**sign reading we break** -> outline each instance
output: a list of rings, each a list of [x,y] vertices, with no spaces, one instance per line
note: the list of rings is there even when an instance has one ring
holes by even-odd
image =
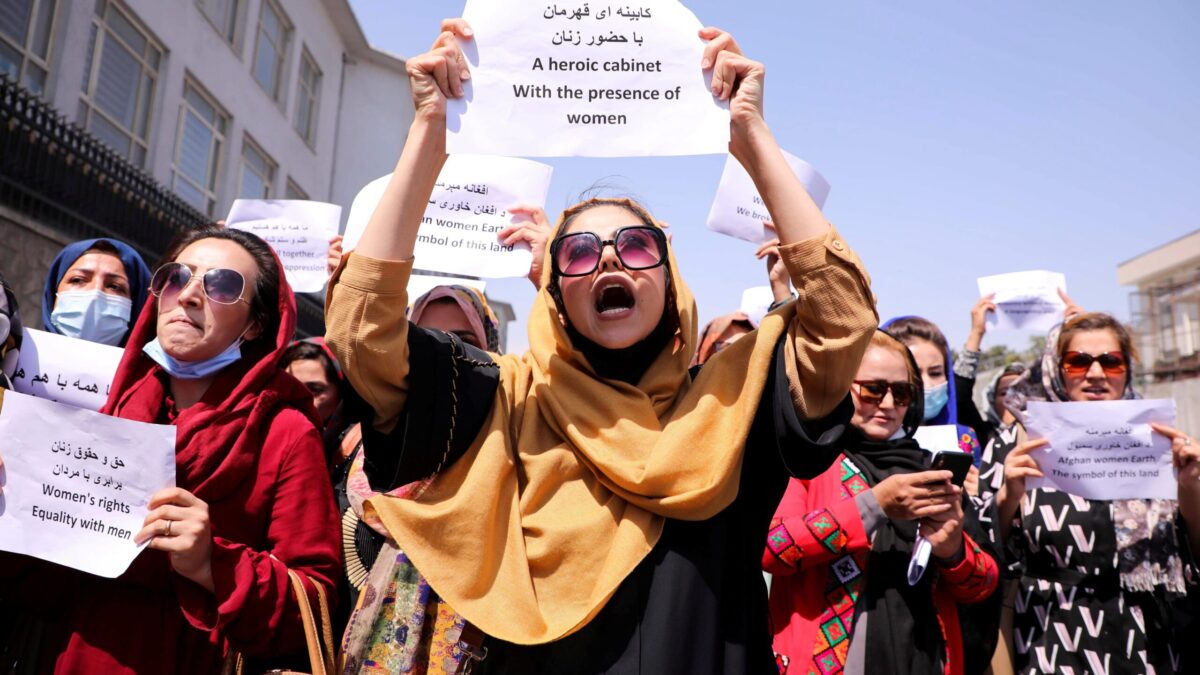
[[[728,106],[715,100],[710,90],[711,74],[700,69],[705,43],[699,36],[701,22],[677,0],[643,0],[632,6],[590,2],[547,3],[542,0],[468,0],[463,16],[474,30],[474,38],[462,44],[471,67],[471,79],[464,83],[466,97],[448,102],[448,152],[520,156],[582,156],[601,157],[705,154],[726,153],[729,137]]]

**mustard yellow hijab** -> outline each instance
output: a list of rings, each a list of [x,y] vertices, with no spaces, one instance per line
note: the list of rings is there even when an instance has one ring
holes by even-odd
[[[487,422],[464,457],[442,472],[416,501],[378,495],[367,502],[440,597],[488,635],[517,644],[540,644],[563,638],[587,624],[658,541],[666,518],[704,521],[727,507],[737,495],[743,448],[758,406],[774,350],[795,312],[791,302],[763,319],[759,329],[719,353],[692,382],[687,373],[697,342],[696,303],[680,276],[672,251],[668,261],[679,327],[675,340],[669,342],[636,386],[598,377],[581,353],[572,346],[549,290],[551,270],[548,251],[541,286],[528,322],[529,352],[499,357],[500,382]],[[557,230],[571,216],[600,202],[625,207],[649,223],[658,224],[639,206],[629,200],[591,200],[563,212]]]

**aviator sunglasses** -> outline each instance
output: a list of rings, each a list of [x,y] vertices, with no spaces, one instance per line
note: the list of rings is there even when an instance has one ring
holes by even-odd
[[[1124,354],[1120,352],[1107,352],[1097,355],[1076,351],[1068,351],[1063,355],[1062,368],[1067,375],[1078,377],[1086,374],[1094,362],[1098,362],[1105,373],[1112,375],[1124,373],[1128,367]]]
[[[605,247],[611,245],[623,267],[628,270],[641,270],[650,269],[664,264],[667,252],[665,235],[658,228],[647,226],[631,226],[618,229],[612,240],[602,240],[596,233],[586,232],[575,233],[559,237],[551,244],[551,257],[555,272],[562,277],[576,277],[589,275],[598,268]]]
[[[902,407],[910,405],[914,399],[915,393],[915,386],[908,382],[889,382],[881,380],[862,381],[856,380],[852,382],[859,387],[858,396],[863,402],[873,405],[877,405],[883,402],[890,388],[893,397],[894,405]]]
[[[241,296],[245,289],[245,279],[241,273],[235,270],[224,268],[208,269],[201,277],[201,286],[206,297],[211,301],[219,304],[230,305],[245,299]],[[150,287],[151,293],[160,299],[166,295],[175,296],[188,286],[196,275],[194,270],[188,265],[178,262],[171,262],[163,265],[153,274]]]

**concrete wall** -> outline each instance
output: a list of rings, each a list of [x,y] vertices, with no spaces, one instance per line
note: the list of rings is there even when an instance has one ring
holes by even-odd
[[[25,216],[0,205],[0,272],[16,293],[24,327],[41,329],[41,305],[43,288],[49,267],[56,255],[69,241],[56,231],[36,223]]]
[[[350,60],[346,65],[332,193],[330,201],[342,205],[344,218],[356,194],[366,183],[392,171],[398,158],[414,115],[407,76],[363,60]]]
[[[390,67],[346,57],[351,50],[324,3],[315,0],[278,2],[294,27],[285,62],[280,101],[275,101],[253,80],[252,70],[261,0],[241,1],[237,35],[231,46],[204,15],[194,0],[124,0],[123,5],[165,51],[155,91],[146,170],[164,185],[170,186],[185,81],[191,79],[231,115],[219,161],[215,217],[222,217],[239,194],[243,140],[248,135],[278,165],[272,187],[273,196],[283,198],[289,177],[313,199],[332,201],[346,206],[364,183],[392,169],[413,113],[403,67],[393,62]],[[52,51],[50,80],[46,90],[51,103],[67,118],[76,121],[85,75],[95,0],[60,0]],[[294,128],[300,60],[305,47],[322,70],[315,139],[311,148]],[[343,90],[343,72],[350,80]]]

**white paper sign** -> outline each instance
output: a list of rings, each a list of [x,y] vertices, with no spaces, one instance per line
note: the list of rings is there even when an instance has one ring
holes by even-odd
[[[746,315],[756,328],[769,311],[770,305],[774,303],[774,297],[773,292],[769,286],[751,287],[743,291],[739,310]]]
[[[1046,271],[1027,271],[983,277],[977,280],[981,297],[995,292],[996,311],[988,313],[987,321],[989,326],[1004,329],[1013,329],[1037,331],[1047,331],[1062,321],[1065,305],[1058,293],[1060,288],[1066,293],[1066,283],[1064,274]]]
[[[24,339],[12,380],[17,392],[90,410],[99,410],[106,401],[124,349],[27,328],[23,330]]]
[[[1049,438],[1050,444],[1031,453],[1044,475],[1044,479],[1029,478],[1026,482],[1028,488],[1049,487],[1090,499],[1103,500],[1149,498],[1176,499],[1177,481],[1172,467],[1171,444],[1167,437],[1153,432],[1149,424],[1156,421],[1173,427],[1177,409],[1173,400],[1122,400],[1054,403],[1028,402],[1026,428],[1031,439]]]
[[[0,433],[5,480],[3,494],[0,498],[0,550],[28,555],[108,578],[121,575],[144,547],[135,545],[132,538],[141,530],[151,495],[175,484],[175,427],[125,420],[8,391],[0,404]]]
[[[447,112],[448,152],[537,157],[550,156],[618,157],[711,154],[728,152],[729,130],[728,104],[717,101],[711,93],[711,72],[700,68],[705,42],[697,35],[703,24],[677,0],[642,0],[633,6],[590,2],[549,3],[544,0],[468,0],[463,15],[476,34],[462,45],[472,74],[464,86],[466,98],[450,99]]]
[[[932,425],[919,427],[914,435],[914,439],[922,449],[932,452],[962,452],[962,448],[959,443],[958,427],[955,423],[945,425]]]
[[[472,288],[484,293],[487,283],[478,279],[421,274],[413,273],[410,278],[407,288],[409,306],[413,305],[419,298],[436,287],[456,285]]]
[[[727,159],[708,218],[708,229],[754,243],[763,243],[777,236],[762,225],[764,221],[772,220],[750,176],[737,160],[731,154]],[[830,185],[823,176],[803,160],[784,151],[785,158],[818,207],[823,209],[830,190]]]
[[[502,157],[450,155],[441,171],[426,209],[414,253],[417,265],[422,269],[452,274],[490,278],[527,276],[533,256],[527,245],[501,246],[496,234],[517,220],[507,209],[518,204],[544,205],[549,188],[553,167],[535,161]],[[370,183],[361,190],[352,204],[343,243],[344,251],[355,249],[391,177],[390,173]]]
[[[287,280],[295,293],[320,293],[328,280],[327,259],[330,239],[339,233],[341,206],[322,202],[299,200],[261,200],[239,199],[234,201],[226,220],[227,227],[253,233],[267,242],[275,250],[283,264]]]

